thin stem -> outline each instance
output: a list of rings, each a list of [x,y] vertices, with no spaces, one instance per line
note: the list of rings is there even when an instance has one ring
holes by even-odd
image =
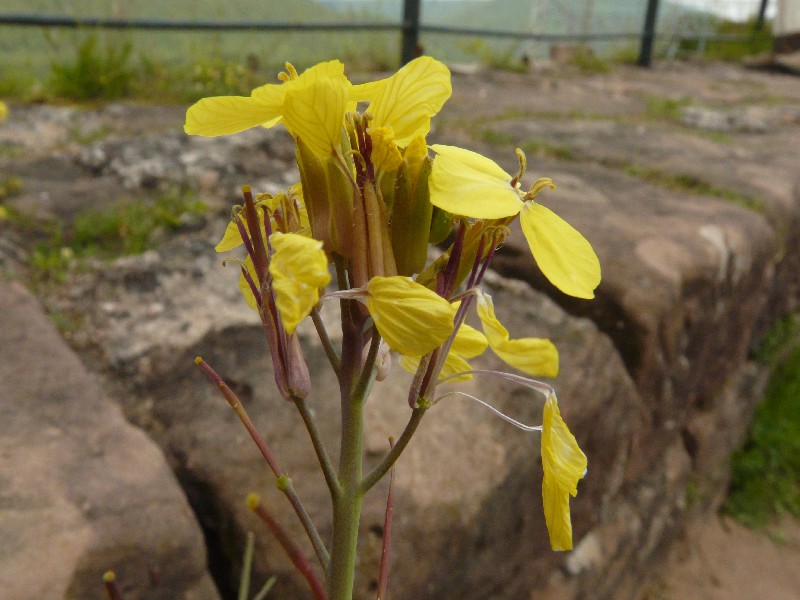
[[[307,430],[322,470],[325,480],[333,498],[341,494],[341,486],[337,478],[335,470],[323,442],[312,415],[304,399],[297,397],[292,397],[293,400],[302,418]]]
[[[255,443],[267,463],[277,478],[281,475],[281,471],[276,459],[267,445],[258,432],[240,401],[236,395],[209,364],[200,357],[196,357],[195,363],[208,377],[216,386],[220,391],[230,406],[235,412]]]
[[[332,343],[325,327],[318,309],[314,308],[311,312],[311,316],[324,350],[334,372],[338,378],[341,368],[341,360],[337,352]]]
[[[265,524],[281,545],[294,565],[305,578],[309,585],[316,600],[327,600],[327,595],[322,584],[307,559],[299,548],[292,542],[287,533],[262,504],[257,494],[250,494],[247,499],[247,505]]]
[[[386,506],[383,532],[382,547],[376,599],[381,600],[385,597],[388,584],[389,558],[390,549],[392,534],[392,522],[394,503],[393,485],[394,483],[394,465],[390,470],[390,475]],[[390,437],[389,439],[390,451],[394,444],[394,439]]]
[[[283,475],[278,478],[277,485],[278,489],[284,493],[292,505],[311,542],[319,562],[324,571],[330,566],[330,556],[313,522],[308,514],[305,510],[296,492],[293,487],[291,479],[287,475]]]
[[[416,430],[422,418],[430,405],[426,403],[413,409],[411,416],[400,437],[381,461],[369,474],[364,477],[361,483],[361,487],[362,493],[365,493],[371,488],[390,470],[409,442]]]
[[[299,497],[291,485],[285,486],[281,485],[281,479],[289,479],[282,472],[273,454],[255,427],[252,421],[236,395],[209,364],[200,357],[196,357],[195,362],[218,388],[245,427],[267,463],[279,482],[278,486],[287,498],[295,511],[296,515],[303,525],[307,535],[315,549],[324,547],[321,537],[312,522]],[[328,562],[327,551],[323,552],[318,551],[317,554],[321,564],[326,567]]]
[[[373,326],[371,344],[358,381],[353,393],[353,397],[360,397],[365,400],[368,395],[369,389],[374,380],[375,375],[374,370],[375,362],[379,349],[381,338],[377,328]]]
[[[237,600],[248,600],[249,595],[252,564],[254,548],[254,533],[248,530],[246,537],[246,543],[243,561]]]

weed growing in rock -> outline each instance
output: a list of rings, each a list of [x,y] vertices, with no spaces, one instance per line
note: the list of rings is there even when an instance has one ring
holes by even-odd
[[[797,407],[800,396],[800,339],[798,335],[799,315],[795,315],[777,327],[774,333],[766,339],[759,354],[762,359],[779,362],[770,381],[764,401],[757,409],[746,444],[732,458],[732,478],[725,510],[747,526],[763,526],[773,518],[787,513],[800,518],[800,412]]]
[[[665,172],[658,169],[634,164],[626,165],[623,169],[626,174],[666,188],[701,195],[716,197],[736,204],[754,212],[761,213],[765,210],[763,202],[757,198],[742,193],[735,190],[721,188],[709,183],[696,175],[685,173],[674,174]]]
[[[176,231],[188,220],[202,216],[206,210],[205,204],[190,194],[181,192],[171,192],[154,200],[136,199],[122,199],[102,210],[89,210],[78,213],[70,223],[61,221],[39,222],[14,211],[9,211],[9,217],[19,228],[40,240],[35,246],[28,262],[33,269],[34,281],[38,284],[63,282],[68,271],[81,263],[82,259],[91,258],[108,259],[122,255],[139,254],[156,245],[159,231]]]
[[[776,516],[786,512],[800,517],[800,464],[797,460],[800,435],[800,420],[797,409],[797,400],[800,396],[800,314],[792,314],[776,323],[760,343],[755,353],[755,359],[764,364],[775,367],[764,401],[757,411],[746,443],[732,458],[732,479],[725,510],[743,523],[752,526],[762,526]]]
[[[221,376],[200,356],[195,362],[225,398],[251,436],[297,516],[313,548],[316,566],[306,557],[255,492],[245,502],[274,535],[318,599],[352,599],[363,497],[392,469],[427,412],[450,397],[469,397],[522,430],[541,432],[543,509],[552,549],[569,550],[573,546],[569,500],[586,471],[587,460],[561,417],[553,387],[530,377],[554,377],[558,371],[558,352],[548,339],[512,336],[497,318],[492,298],[480,288],[493,254],[510,233],[509,225],[518,217],[533,256],[546,277],[566,295],[589,299],[600,280],[600,265],[591,245],[581,234],[535,199],[554,184],[547,177],[525,189],[520,182],[526,171],[526,155],[518,148],[519,169],[513,176],[479,154],[458,147],[426,144],[431,121],[451,94],[449,69],[434,59],[421,56],[387,79],[356,85],[350,83],[339,60],[321,63],[300,74],[288,63],[279,83],[260,86],[247,95],[203,98],[188,110],[185,127],[188,134],[211,136],[234,134],[254,127],[283,125],[295,140],[300,182],[274,196],[242,187],[243,203],[234,207],[231,220],[216,250],[223,252],[243,247],[244,257],[227,261],[240,267],[239,287],[248,306],[260,315],[278,395],[295,405],[306,427],[332,500],[331,539],[323,539],[277,456],[253,424],[243,404]],[[364,407],[374,387],[388,386],[393,353],[413,378],[407,391],[408,423],[396,439],[389,438],[384,456],[367,472],[364,462]],[[315,387],[296,328],[311,319],[340,388],[341,425],[338,462],[332,460],[309,405]],[[542,425],[526,425],[498,411],[489,402],[451,385],[478,377],[497,377],[543,395]],[[390,486],[377,587],[379,599],[386,591],[393,497]],[[525,375],[475,369],[467,362],[490,347],[499,358]],[[320,306],[338,307],[335,336]],[[482,331],[464,324],[474,305]],[[448,241],[448,249],[431,259],[430,246]]]

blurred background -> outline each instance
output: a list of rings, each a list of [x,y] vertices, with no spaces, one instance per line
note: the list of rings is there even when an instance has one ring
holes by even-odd
[[[399,66],[405,0],[232,0],[222,3],[209,0],[161,2],[157,0],[126,2],[119,0],[5,0],[0,11],[0,96],[21,97],[100,95],[109,96],[139,95],[157,99],[191,100],[214,93],[246,93],[267,74],[271,78],[288,55],[300,68],[336,56],[357,70],[385,70]],[[604,62],[633,62],[640,60],[648,6],[658,4],[653,54],[663,58],[709,57],[730,59],[771,49],[770,22],[777,12],[777,0],[662,0],[658,3],[639,0],[417,0],[408,4],[419,7],[419,45],[423,51],[449,63],[476,63],[509,70],[526,70],[533,61],[566,56],[588,68],[601,68]],[[83,57],[85,70],[104,76],[103,91],[72,89],[85,83],[60,67]],[[115,23],[115,29],[92,27],[96,22]]]

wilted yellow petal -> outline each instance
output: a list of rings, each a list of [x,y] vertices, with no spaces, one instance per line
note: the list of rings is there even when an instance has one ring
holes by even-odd
[[[381,127],[370,130],[370,135],[372,142],[371,162],[377,172],[389,172],[396,171],[402,163],[403,157],[397,147],[392,129],[385,127]]]
[[[449,69],[442,63],[428,56],[423,56],[411,61],[389,78],[352,87],[351,98],[357,101],[370,101],[367,111],[373,115],[373,127],[390,127],[394,130],[398,145],[404,146],[416,136],[425,136],[430,131],[430,118],[437,114],[452,92]]]
[[[481,293],[478,297],[477,311],[490,347],[506,363],[533,376],[557,377],[559,361],[557,350],[551,340],[540,338],[522,338],[511,340],[507,330],[496,317],[491,296]]]
[[[324,159],[333,155],[335,149],[340,144],[348,94],[349,82],[343,75],[337,78],[325,77],[304,78],[305,74],[299,78],[286,85],[283,110],[284,124],[294,137],[302,140],[318,158]]]
[[[565,294],[581,298],[589,299],[594,297],[594,290],[599,284],[601,277],[601,270],[599,261],[589,242],[574,228],[546,207],[534,202],[526,202],[521,215],[520,224],[538,266],[549,281]]]
[[[251,97],[229,96],[219,96],[201,99],[187,110],[184,131],[188,134],[206,136],[217,136],[237,133],[259,125],[269,127],[278,123],[281,118],[281,105],[261,102]]]
[[[551,394],[545,402],[541,443],[541,452],[544,475],[542,491],[544,512],[552,549],[557,551],[572,550],[572,528],[570,516],[569,495],[576,497],[578,481],[585,476],[588,464],[586,457],[579,447],[574,437],[561,417],[555,394]]]
[[[512,177],[491,160],[477,153],[453,146],[435,145],[430,147],[436,154],[429,179],[430,199],[432,204],[450,213],[480,219],[494,219],[508,217],[518,214],[523,205],[519,192],[510,184]]]
[[[376,276],[371,279],[367,286],[368,295],[365,303],[379,332],[390,348],[400,354],[412,356],[423,356],[443,343],[452,333],[454,325],[455,307],[439,295],[406,277],[397,276],[389,277]]]
[[[308,316],[319,300],[319,288],[325,287],[330,281],[327,258],[322,248],[322,242],[315,239],[292,233],[285,234],[275,233],[270,238],[270,243],[274,251],[269,266],[269,271],[273,279],[273,288],[276,293],[276,304],[287,333],[293,333],[299,323]]]

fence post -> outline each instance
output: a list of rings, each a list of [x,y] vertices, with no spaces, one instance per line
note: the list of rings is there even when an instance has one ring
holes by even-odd
[[[651,65],[652,53],[655,37],[656,25],[656,20],[658,8],[658,0],[648,0],[648,4],[645,19],[641,40],[640,52],[637,64],[642,67],[648,67]]]
[[[406,64],[418,56],[419,42],[419,30],[420,18],[421,0],[404,0],[404,6],[402,28],[402,45],[401,64]]]
[[[754,27],[755,31],[762,31],[765,21],[765,17],[768,1],[769,0],[761,0],[761,2]]]

